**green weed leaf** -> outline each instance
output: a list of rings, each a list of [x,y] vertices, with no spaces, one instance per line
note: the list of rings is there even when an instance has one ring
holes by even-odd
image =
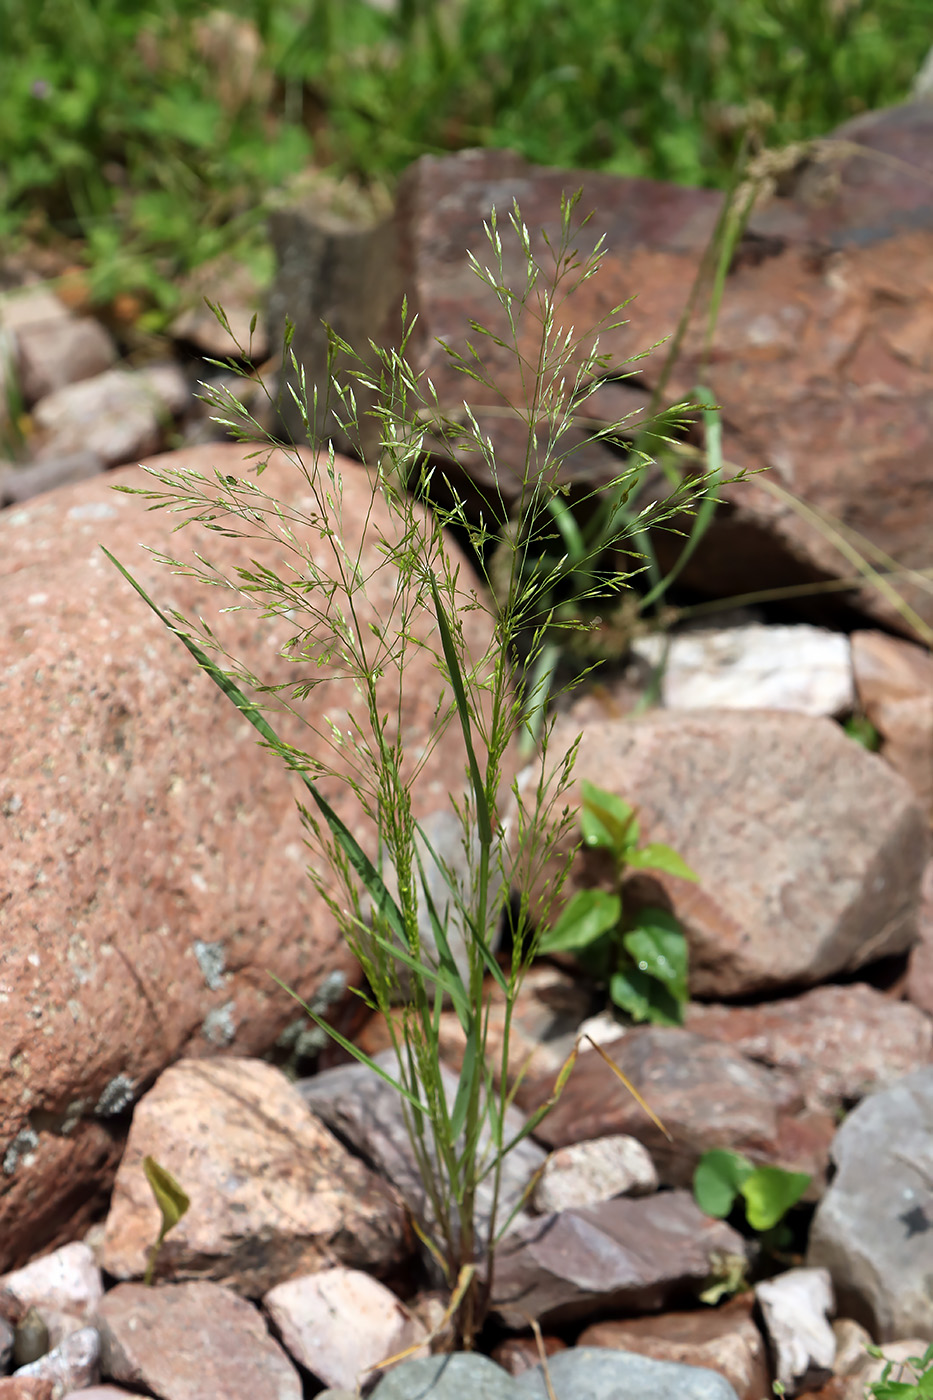
[[[724,1149],[712,1149],[701,1156],[694,1173],[693,1184],[694,1197],[701,1210],[714,1218],[723,1219],[728,1215],[743,1184],[755,1169],[752,1163],[743,1155]]]
[[[174,1177],[151,1156],[147,1155],[143,1160],[143,1170],[161,1215],[161,1226],[157,1237],[150,1251],[143,1282],[148,1286],[152,1283],[157,1258],[166,1235],[178,1224],[190,1207],[190,1198]]]
[[[627,860],[630,852],[637,844],[639,833],[639,825],[632,807],[619,797],[583,780],[581,785],[583,801],[581,813],[581,822],[584,845],[595,848],[605,848],[613,851],[617,858]]]
[[[190,1198],[170,1172],[159,1164],[151,1155],[143,1158],[143,1169],[162,1216],[160,1239],[178,1224],[190,1207]]]
[[[654,869],[696,883],[700,879],[678,853],[664,843],[649,843],[636,850],[628,851],[625,858],[627,866],[632,869]]]
[[[537,951],[542,954],[572,951],[588,947],[617,925],[621,914],[621,902],[620,897],[598,889],[578,891],[568,903],[555,925],[540,939]]]
[[[685,1004],[688,997],[687,975],[688,963],[687,942],[676,918],[663,909],[649,907],[639,911],[635,928],[623,936],[623,945],[633,960],[637,969],[664,984],[678,1003]]]
[[[770,1230],[780,1221],[789,1209],[799,1201],[812,1179],[808,1174],[788,1171],[776,1166],[764,1165],[755,1168],[743,1181],[740,1188],[745,1201],[747,1219],[752,1228],[759,1231]]]

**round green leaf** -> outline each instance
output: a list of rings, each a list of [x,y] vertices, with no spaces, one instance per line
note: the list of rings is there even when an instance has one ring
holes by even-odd
[[[765,1165],[755,1168],[742,1182],[740,1188],[745,1200],[748,1223],[756,1230],[769,1230],[779,1222],[788,1210],[800,1200],[811,1180],[808,1174],[788,1171],[776,1166]]]
[[[743,1183],[754,1171],[753,1164],[742,1155],[725,1149],[712,1149],[701,1156],[694,1173],[693,1186],[694,1198],[702,1211],[715,1218],[725,1218],[730,1212]]]

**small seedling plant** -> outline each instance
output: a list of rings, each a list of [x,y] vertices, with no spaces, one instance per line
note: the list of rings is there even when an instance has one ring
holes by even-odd
[[[129,490],[190,523],[244,543],[242,562],[232,569],[197,554],[186,560],[155,554],[172,571],[229,593],[231,610],[252,609],[289,632],[277,659],[294,667],[295,680],[259,676],[229,652],[209,625],[161,610],[117,560],[116,566],[306,790],[299,809],[313,857],[308,871],[366,975],[360,994],[386,1018],[397,1062],[391,1074],[304,1005],[311,1019],[397,1091],[430,1210],[414,1226],[447,1279],[458,1345],[470,1349],[485,1316],[494,1280],[495,1246],[512,1219],[499,1209],[501,1169],[507,1154],[535,1128],[565,1084],[574,1056],[564,1065],[552,1097],[515,1132],[508,1128],[510,1021],[525,973],[545,940],[573,847],[570,796],[575,747],[553,756],[546,724],[536,759],[537,781],[508,788],[502,773],[536,702],[535,662],[554,630],[554,595],[580,564],[561,557],[536,567],[531,562],[550,526],[561,458],[556,446],[581,405],[615,366],[599,348],[597,330],[579,334],[563,324],[563,301],[601,268],[602,242],[586,257],[576,253],[575,198],[563,199],[559,236],[533,243],[516,205],[509,222],[526,270],[524,285],[511,286],[496,213],[486,228],[491,258],[472,267],[496,305],[503,331],[472,324],[477,343],[519,357],[524,397],[512,406],[529,432],[520,503],[523,522],[504,591],[468,577],[447,546],[448,527],[467,537],[479,562],[508,512],[502,500],[478,524],[450,481],[448,506],[424,510],[434,466],[425,448],[425,421],[443,414],[432,384],[406,358],[413,326],[405,312],[399,347],[372,347],[366,364],[334,335],[331,352],[354,367],[341,383],[332,374],[323,415],[293,356],[294,395],[317,456],[293,454],[307,507],[266,492],[262,477],[271,443],[246,409],[223,389],[208,396],[218,419],[241,441],[260,444],[254,475],[204,474],[158,465],[147,468],[153,488]],[[415,815],[418,777],[431,753],[454,740],[463,758],[463,789],[451,794],[472,876],[465,882],[431,842]],[[643,990],[646,1007],[676,1005],[685,991],[685,962],[668,927],[643,923],[634,931],[630,987]],[[639,847],[631,810],[590,800],[585,831],[635,865],[686,871],[671,851]],[[380,458],[368,467],[339,461],[327,443],[313,443],[312,426],[333,411],[344,432],[361,440],[357,392],[375,405],[381,440]],[[411,658],[428,653],[437,676],[436,701],[417,755],[408,753],[402,718]],[[698,475],[632,518],[619,513],[614,545],[620,557],[634,529],[669,520],[703,494],[709,482]],[[466,1047],[456,1096],[449,1101],[440,1072],[440,1016],[446,1002],[460,1019]],[[362,533],[343,510],[346,473],[360,473],[373,498]],[[432,864],[447,884],[448,906],[464,931],[465,956],[455,957],[432,888]],[[585,578],[586,598],[614,601],[630,574],[593,568]],[[327,679],[352,680],[359,703],[336,725],[328,715]],[[635,451],[622,463],[615,491],[623,499],[641,483],[651,459]],[[465,355],[447,348],[457,369],[494,391],[496,382],[472,344]],[[486,1049],[491,995],[506,1002],[505,1034],[494,1064]],[[480,656],[467,643],[463,619],[477,610],[488,618],[488,647]],[[352,830],[325,795],[324,780],[350,791],[358,814]],[[495,452],[473,419],[470,449],[482,453],[493,481],[498,479]],[[307,727],[308,747],[280,737],[277,715]],[[381,611],[371,605],[375,572],[392,583]],[[255,562],[255,539],[273,543],[279,565]],[[508,929],[508,957],[501,963],[494,951],[501,926]],[[525,638],[526,669],[516,668],[517,638]],[[527,320],[533,322],[538,350],[528,358]],[[481,1216],[477,1193],[484,1182],[492,1205]]]
[[[911,1357],[904,1363],[900,1364],[888,1361],[880,1378],[869,1385],[868,1394],[875,1400],[929,1400],[933,1395],[933,1342],[922,1355]],[[878,1348],[869,1348],[870,1353],[880,1360],[884,1353]]]
[[[672,848],[662,843],[640,844],[640,826],[635,810],[620,797],[583,780],[580,818],[584,848],[607,851],[613,862],[613,891],[597,888],[580,890],[570,899],[556,923],[538,939],[539,954],[574,952],[589,973],[606,985],[611,1001],[635,1021],[664,1025],[681,1025],[688,996],[688,950],[685,936],[675,917],[665,909],[649,906],[626,912],[622,884],[629,871],[653,870],[696,882],[697,876]]]
[[[729,1149],[711,1149],[702,1155],[695,1169],[693,1181],[694,1198],[704,1213],[717,1219],[729,1217],[738,1200],[742,1200],[747,1225],[758,1234],[764,1251],[773,1253],[786,1249],[792,1240],[791,1231],[784,1221],[788,1211],[800,1201],[811,1181],[810,1175],[768,1164],[756,1165],[743,1154]],[[727,1276],[717,1281],[701,1295],[704,1301],[712,1304],[744,1284],[744,1260],[734,1276]]]

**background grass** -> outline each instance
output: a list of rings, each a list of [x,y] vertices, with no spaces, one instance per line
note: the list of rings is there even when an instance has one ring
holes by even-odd
[[[0,65],[0,237],[80,238],[79,259],[92,266],[94,294],[101,301],[129,289],[168,311],[177,299],[177,277],[230,245],[256,246],[268,192],[309,164],[388,186],[419,154],[479,145],[511,147],[535,161],[712,185],[725,182],[745,131],[772,146],[823,133],[860,111],[902,100],[933,38],[929,0],[587,0],[398,0],[394,11],[373,0],[227,0],[225,11],[241,23],[227,25],[201,0],[5,0]]]

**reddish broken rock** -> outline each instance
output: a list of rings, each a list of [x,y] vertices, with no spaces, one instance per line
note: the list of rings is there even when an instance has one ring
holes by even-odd
[[[556,1105],[538,1127],[535,1134],[552,1148],[617,1133],[631,1134],[649,1148],[662,1183],[689,1187],[698,1158],[710,1148],[723,1147],[743,1152],[754,1160],[770,1162],[819,1177],[824,1173],[835,1124],[828,1114],[805,1114],[800,1089],[791,1076],[759,1065],[734,1048],[678,1028],[641,1027],[604,1047],[604,1052],[642,1096],[670,1134],[667,1138],[620,1082],[603,1056],[593,1049],[583,1052]],[[546,1086],[539,1085],[538,1097],[543,1102]]]
[[[792,1073],[810,1107],[833,1112],[853,1104],[875,1089],[880,1089],[929,1062],[933,1053],[933,1021],[918,1008],[895,1000],[866,984],[820,986],[798,996],[751,1006],[706,1005],[694,1003],[687,1008],[685,1023],[688,1029],[700,1035],[728,1043],[753,1060]]]
[[[933,860],[925,869],[921,890],[922,894],[919,917],[919,938],[910,955],[905,986],[905,994],[909,1001],[933,1017]]]
[[[10,1376],[0,1378],[0,1400],[53,1400],[54,1387],[52,1381],[46,1378]]]
[[[851,639],[853,668],[860,705],[881,736],[883,757],[909,782],[929,820],[933,821],[933,657],[927,649],[877,631],[862,630],[854,632]]]
[[[920,880],[927,855],[927,826],[907,784],[876,755],[867,753],[830,720],[776,712],[703,711],[680,713],[659,711],[627,721],[594,723],[582,734],[574,773],[624,798],[638,809],[642,841],[670,844],[699,876],[697,884],[664,875],[640,877],[640,894],[648,903],[669,903],[684,929],[690,946],[691,993],[716,1000],[817,983],[841,971],[855,970],[883,956],[906,951],[916,939]],[[583,850],[575,860],[563,897],[568,899],[579,889],[612,884],[613,874],[603,851]],[[560,720],[554,736],[557,753],[578,734],[572,721]]]
[[[112,1379],[143,1387],[163,1400],[201,1400],[208,1395],[229,1400],[301,1400],[302,1386],[297,1371],[270,1335],[258,1310],[229,1291],[209,1282],[192,1282],[154,1288],[124,1283],[111,1290],[101,1302],[98,1318],[102,1344],[102,1370]]]
[[[508,1235],[498,1247],[491,1305],[509,1328],[523,1329],[535,1320],[545,1324],[568,1322],[601,1311],[650,1312],[706,1281],[727,1255],[744,1258],[745,1242],[730,1226],[702,1214],[688,1192],[672,1191],[638,1199],[624,1198],[533,1219]]]
[[[269,972],[322,1009],[341,995],[348,962],[330,913],[307,877],[304,833],[294,805],[298,789],[225,699],[100,553],[105,543],[162,606],[204,617],[249,667],[269,674],[291,629],[247,611],[218,615],[230,600],[156,565],[141,544],[182,553],[195,547],[220,564],[240,557],[239,547],[197,526],[172,536],[177,519],[109,488],[152,483],[134,467],[0,513],[0,701],[8,718],[0,738],[0,905],[4,913],[2,1061],[9,1071],[0,1085],[0,1270],[87,1224],[110,1183],[125,1129],[119,1117],[165,1065],[181,1054],[264,1051],[299,1012]],[[419,755],[434,714],[439,682],[429,655],[416,646],[407,663],[408,690],[402,717],[408,752]],[[464,777],[461,745],[453,732],[429,754],[413,796],[418,817],[446,806]],[[168,456],[161,465],[246,477],[245,447],[221,443]],[[346,543],[352,548],[367,516],[371,480],[356,464],[337,462],[343,480]],[[362,556],[375,611],[386,613],[395,581],[374,539]],[[302,474],[274,453],[262,483],[296,505],[308,496]],[[334,681],[319,691],[318,705],[339,716],[359,700],[351,680]],[[479,612],[463,612],[467,645],[485,647],[489,628]],[[325,791],[351,825],[357,819],[345,782]],[[270,563],[281,552],[251,540],[249,550]],[[378,502],[370,528],[390,525]],[[314,749],[311,731],[287,731]]]
[[[120,1280],[142,1277],[161,1217],[143,1169],[143,1159],[150,1154],[177,1179],[191,1199],[190,1209],[167,1237],[158,1255],[157,1276],[175,1279],[209,1279],[255,1297],[287,1279],[339,1262],[383,1273],[406,1252],[405,1214],[387,1186],[341,1145],[307,1107],[298,1092],[278,1069],[261,1061],[232,1059],[182,1061],[166,1070],[136,1108],[124,1158],[118,1171],[101,1251],[103,1267]]]
[[[760,1400],[770,1393],[771,1380],[764,1339],[752,1318],[755,1296],[749,1292],[718,1308],[703,1308],[688,1312],[666,1313],[659,1316],[602,1321],[586,1328],[577,1340],[578,1346],[599,1346],[635,1352],[658,1360],[708,1368],[722,1374],[734,1388],[740,1400]]]
[[[724,410],[726,460],[769,474],[722,488],[724,504],[686,568],[681,581],[714,596],[853,576],[853,563],[819,513],[827,512],[907,568],[928,568],[933,560],[929,460],[933,437],[933,194],[933,106],[922,102],[864,116],[835,132],[790,182],[791,192],[756,211],[727,278],[712,346],[708,346],[705,304],[686,334],[667,390],[673,401],[690,397],[697,382],[706,383]],[[409,304],[418,314],[417,366],[432,375],[445,411],[456,410],[466,394],[472,405],[502,406],[496,394],[453,372],[443,348],[467,352],[471,319],[503,332],[502,310],[470,270],[468,251],[484,265],[490,257],[482,226],[494,204],[503,217],[515,198],[546,267],[549,255],[538,230],[557,231],[561,193],[582,188],[581,213],[594,215],[576,244],[584,256],[605,236],[607,252],[602,275],[579,285],[559,310],[559,323],[582,331],[626,301],[626,324],[601,334],[600,347],[623,374],[630,357],[660,346],[634,367],[647,395],[659,384],[668,351],[721,208],[721,195],[648,181],[531,166],[509,152],[487,151],[418,160],[403,179],[399,205],[399,237]],[[490,376],[504,400],[523,403],[518,363],[508,350],[488,343]],[[897,628],[905,623],[880,590],[855,586],[848,599]],[[926,621],[933,620],[933,598],[923,586],[901,577],[896,585]],[[524,286],[524,258],[505,230],[506,281],[513,288]],[[500,483],[521,470],[525,452],[498,442]],[[840,615],[832,592],[805,604],[815,617]],[[526,354],[540,329],[529,315],[519,327],[519,346]],[[683,545],[661,533],[656,543],[664,564]],[[612,470],[604,460],[580,465],[597,485],[600,470]],[[853,144],[873,148],[874,159],[853,154]]]

